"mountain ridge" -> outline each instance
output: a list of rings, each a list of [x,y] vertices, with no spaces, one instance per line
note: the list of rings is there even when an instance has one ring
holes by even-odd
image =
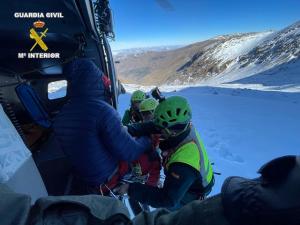
[[[287,62],[294,59],[298,59],[300,55],[300,21],[299,21],[277,32],[273,31],[257,32],[239,33],[228,35],[221,35],[210,39],[167,51],[147,51],[137,55],[129,55],[121,58],[117,55],[115,58],[121,62],[116,65],[117,73],[123,82],[147,85],[152,85],[173,84],[177,85],[184,84],[191,84],[207,82],[231,82],[263,71]]]

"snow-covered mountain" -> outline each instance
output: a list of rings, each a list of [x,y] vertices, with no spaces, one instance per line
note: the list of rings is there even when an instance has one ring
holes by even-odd
[[[300,21],[284,29],[269,36],[265,41],[258,45],[249,52],[239,58],[239,64],[241,64],[241,67],[245,67],[252,63],[261,64],[272,67],[275,65],[281,64],[291,60],[292,59],[297,59],[300,55]]]
[[[266,37],[264,41],[257,45],[246,54],[242,54],[236,58],[234,63],[233,63],[219,76],[217,80],[220,82],[225,82],[238,80],[247,77],[254,75],[258,76],[259,73],[262,77],[265,74],[269,75],[274,74],[281,74],[282,72],[289,73],[289,69],[291,68],[293,73],[298,70],[300,72],[299,62],[300,58],[300,22],[298,22],[278,32],[276,32]],[[300,81],[300,77],[298,75],[298,79],[294,77],[291,77],[291,80],[296,80]],[[269,76],[269,79],[273,79],[275,76]],[[283,74],[283,80],[287,80],[285,79]],[[276,84],[280,85],[279,82]]]
[[[269,37],[275,32],[271,31],[265,31],[267,32],[254,33],[238,34],[222,36],[217,37],[212,39],[212,43],[200,52],[198,52],[188,61],[181,67],[177,70],[176,79],[173,81],[173,77],[168,80],[172,83],[191,83],[203,81],[210,80],[218,75],[223,73],[228,70],[236,64],[241,56],[246,54],[254,48],[265,41]]]
[[[201,42],[173,50],[157,52],[146,52],[136,55],[127,54],[126,57],[122,57],[116,67],[118,74],[124,82],[149,85],[155,85],[170,84],[174,85],[193,84],[220,84],[237,81],[250,76],[264,73],[262,72],[277,74],[290,68],[297,72],[296,66],[290,64],[297,63],[300,55],[300,22],[298,22],[278,32],[270,31],[255,33],[246,33],[220,36]],[[277,75],[278,86],[280,83]]]

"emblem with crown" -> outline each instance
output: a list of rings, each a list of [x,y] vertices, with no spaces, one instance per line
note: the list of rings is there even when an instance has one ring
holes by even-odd
[[[45,22],[44,22],[40,20],[36,21],[33,23],[33,25],[36,29],[37,28],[43,28],[45,26]]]

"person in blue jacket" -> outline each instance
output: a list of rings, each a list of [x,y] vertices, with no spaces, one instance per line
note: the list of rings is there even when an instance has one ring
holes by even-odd
[[[123,126],[117,111],[109,104],[109,88],[107,84],[107,78],[99,68],[90,59],[76,59],[64,67],[64,74],[68,80],[67,93],[68,101],[63,107],[55,119],[53,125],[55,137],[73,166],[75,178],[73,184],[71,194],[87,194],[92,193],[97,194],[101,194],[101,185],[105,184],[117,171],[119,161],[132,161],[138,158],[141,153],[151,149],[151,139],[145,136],[136,139],[131,136]]]

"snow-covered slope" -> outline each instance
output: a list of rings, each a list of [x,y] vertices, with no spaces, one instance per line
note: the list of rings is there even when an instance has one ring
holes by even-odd
[[[226,70],[216,77],[210,79],[210,83],[221,83],[233,81],[242,79],[253,75],[257,76],[265,71],[266,74],[270,74],[269,69],[273,75],[274,74],[280,75],[283,67],[287,74],[287,69],[291,68],[295,71],[295,66],[289,66],[289,61],[297,62],[300,58],[300,21],[278,32],[272,34],[266,37],[264,41],[259,44],[246,54],[240,55],[234,62],[230,64]],[[284,75],[281,79],[285,80]],[[279,79],[276,78],[278,84]],[[270,76],[271,80],[273,78]]]
[[[213,194],[220,192],[221,185],[226,177],[235,175],[253,178],[257,176],[256,172],[261,165],[266,162],[275,157],[291,154],[295,154],[300,155],[300,139],[298,134],[300,134],[300,93],[269,92],[245,89],[232,89],[213,87],[189,87],[176,92],[163,93],[168,96],[173,95],[180,95],[186,97],[191,105],[193,116],[193,122],[199,131],[206,147],[211,160],[214,164],[215,171],[223,174],[220,176],[216,176],[216,184],[213,191]],[[122,116],[129,104],[130,94],[120,96],[120,104],[119,111]]]
[[[255,47],[264,41],[269,36],[274,32],[271,31],[267,31],[269,32],[255,33],[244,36],[243,34],[235,36],[232,38],[217,46],[212,53],[210,53],[215,59],[220,60],[223,62],[228,62],[226,61],[235,59],[240,56],[246,54]],[[215,38],[218,39],[226,39],[226,37],[222,36]]]
[[[220,86],[227,87],[225,86],[234,87],[241,87],[254,89],[265,90],[272,90],[290,92],[300,92],[300,59],[292,60],[286,63],[276,66],[272,68],[248,77],[233,81],[229,83]]]
[[[300,21],[284,29],[269,36],[265,41],[258,45],[252,50],[248,54],[241,56],[239,60],[239,64],[241,64],[241,67],[245,67],[250,64],[253,63],[259,64],[263,64],[267,65],[271,67],[275,65],[281,64],[297,58],[300,56]]]

